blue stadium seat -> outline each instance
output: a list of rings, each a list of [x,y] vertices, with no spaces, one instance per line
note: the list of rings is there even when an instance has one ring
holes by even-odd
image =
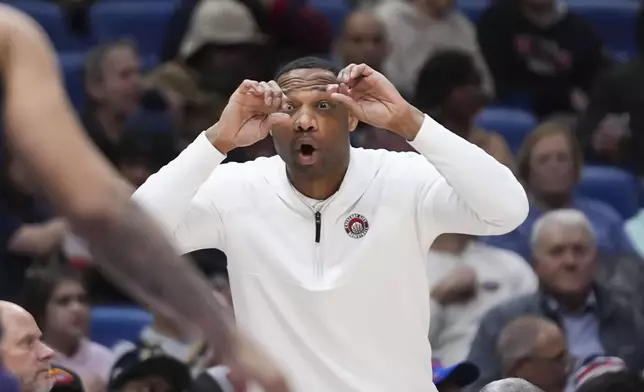
[[[26,1],[16,1],[11,4],[29,15],[39,23],[47,33],[57,51],[82,51],[88,49],[97,42],[93,36],[82,37],[72,34],[62,13],[60,7],[52,3],[41,1],[30,0]]]
[[[635,26],[640,3],[636,1],[624,0],[567,0],[570,9],[591,23],[596,29],[599,35],[609,47],[615,52],[626,52],[631,54],[635,52]]]
[[[90,339],[107,347],[111,347],[118,342],[122,340],[133,341],[138,341],[141,330],[152,322],[152,318],[151,314],[137,307],[119,306],[101,306],[92,308],[91,318]]]
[[[101,41],[105,41],[128,37],[136,41],[142,54],[159,55],[165,34],[167,24],[175,9],[176,5],[173,1],[160,1],[154,2],[149,1],[115,2],[102,2],[97,4],[92,8],[91,15],[93,26],[97,36]]]
[[[332,27],[334,33],[338,34],[346,17],[350,11],[349,3],[345,0],[309,0],[309,5],[313,8],[327,17]]]
[[[477,126],[485,130],[497,132],[503,136],[513,152],[518,151],[524,139],[537,125],[537,120],[533,115],[525,111],[517,109],[501,108],[487,108],[477,117],[476,122]]]
[[[596,199],[604,202],[610,205],[614,208],[626,219],[632,217],[637,211],[639,207],[639,181],[631,174],[618,168],[599,166],[587,166],[584,169],[580,183],[577,188],[577,192],[587,197]]]
[[[67,53],[59,55],[59,59],[63,73],[65,87],[72,103],[75,108],[79,109],[83,107],[84,99],[83,83],[82,79],[83,59],[83,53]]]

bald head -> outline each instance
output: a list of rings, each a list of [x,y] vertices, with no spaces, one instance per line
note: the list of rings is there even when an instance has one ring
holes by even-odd
[[[5,331],[17,321],[24,319],[29,319],[33,320],[33,317],[24,309],[18,305],[10,302],[4,301],[0,301],[0,323]]]
[[[18,378],[22,392],[45,392],[50,390],[53,383],[52,379],[48,372],[50,367],[50,363],[54,352],[41,341],[41,332],[31,314],[16,304],[0,300],[0,321],[4,330],[4,335],[0,345],[0,354],[5,367]]]
[[[338,43],[338,52],[344,64],[356,63],[357,64],[364,63],[375,69],[380,71],[388,53],[388,48],[385,24],[373,12],[366,10],[359,10],[351,13],[347,16],[343,25]]]

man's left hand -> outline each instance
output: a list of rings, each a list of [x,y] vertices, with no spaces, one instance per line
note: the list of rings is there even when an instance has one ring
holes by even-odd
[[[338,76],[338,84],[329,86],[329,90],[332,94],[333,99],[345,105],[359,120],[375,127],[390,130],[409,140],[413,140],[416,136],[424,119],[424,114],[408,103],[386,77],[365,64],[351,64],[342,70]]]

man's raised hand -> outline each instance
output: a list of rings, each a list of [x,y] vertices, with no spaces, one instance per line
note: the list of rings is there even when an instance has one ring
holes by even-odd
[[[216,148],[224,154],[235,148],[251,145],[265,138],[273,125],[289,120],[288,114],[279,112],[284,99],[284,94],[275,81],[261,82],[245,80],[232,95],[218,122],[206,131],[206,135]]]
[[[332,95],[332,99],[345,105],[359,120],[375,127],[390,130],[410,140],[414,139],[424,119],[424,114],[408,103],[389,80],[383,75],[365,64],[350,64],[337,75],[338,84],[328,86],[328,90]]]

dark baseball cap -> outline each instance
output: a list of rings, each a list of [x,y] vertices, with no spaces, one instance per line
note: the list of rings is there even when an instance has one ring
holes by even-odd
[[[455,386],[464,387],[472,383],[478,379],[480,372],[477,366],[469,362],[462,362],[450,367],[443,367],[437,362],[433,362],[432,366],[433,370],[433,381],[436,386],[438,386],[443,383],[448,382],[455,385]]]
[[[54,382],[51,392],[84,392],[84,388],[80,376],[69,369],[54,365],[49,372],[52,377]]]
[[[159,350],[145,347],[136,347],[120,356],[111,370],[109,381],[109,390],[120,388],[126,383],[147,376],[156,375],[167,381],[172,387],[173,391],[181,392],[189,389],[192,382],[190,371],[187,365],[168,355]]]

